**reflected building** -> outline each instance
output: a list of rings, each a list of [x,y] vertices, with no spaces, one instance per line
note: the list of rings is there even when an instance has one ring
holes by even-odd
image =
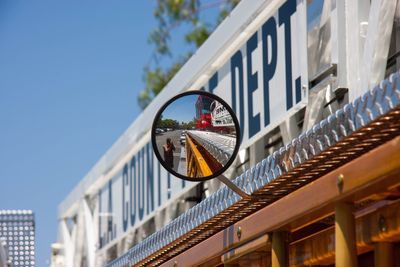
[[[204,95],[199,95],[197,100],[195,104],[196,114],[196,129],[203,129],[203,130],[212,128],[211,119],[211,105],[213,101],[212,99]]]
[[[222,105],[219,101],[214,100],[211,105],[211,111],[212,109],[211,115],[212,125],[215,127],[234,127],[234,124],[233,119],[226,106]]]
[[[8,259],[11,266],[21,266],[26,267],[31,266],[35,266],[35,226],[34,213],[30,210],[0,210],[0,238],[4,241],[8,251]]]

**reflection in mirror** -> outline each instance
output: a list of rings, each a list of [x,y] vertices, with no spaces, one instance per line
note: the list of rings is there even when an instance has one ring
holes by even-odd
[[[238,129],[237,120],[229,107],[221,100],[217,100],[212,94],[196,93],[185,94],[174,99],[165,106],[155,119],[153,126],[153,143],[157,156],[163,165],[168,171],[178,174],[182,178],[187,178],[190,180],[199,180],[212,178],[226,169],[233,160],[232,158],[237,150],[238,134]]]

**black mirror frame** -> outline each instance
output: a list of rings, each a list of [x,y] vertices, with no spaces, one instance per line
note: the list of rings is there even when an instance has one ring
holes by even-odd
[[[211,93],[199,90],[192,90],[177,95],[169,100],[160,108],[155,117],[153,121],[151,132],[151,139],[154,152],[157,158],[160,163],[167,171],[175,176],[184,180],[196,182],[206,181],[217,177],[224,173],[233,163],[238,153],[241,142],[241,135],[239,122],[233,110],[224,100],[217,96]],[[235,125],[236,135],[236,142],[235,147],[230,159],[228,161],[220,170],[216,172],[212,175],[200,178],[191,178],[178,173],[173,170],[170,170],[166,165],[157,147],[156,140],[156,123],[158,119],[165,109],[173,102],[179,98],[183,97],[189,95],[203,95],[211,98],[218,101],[225,106],[232,117]]]

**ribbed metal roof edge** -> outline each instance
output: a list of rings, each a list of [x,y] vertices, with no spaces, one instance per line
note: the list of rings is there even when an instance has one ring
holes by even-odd
[[[302,134],[291,142],[263,160],[234,179],[234,183],[248,193],[254,195],[267,185],[273,182],[301,164],[317,156],[340,141],[384,115],[400,106],[400,72],[396,72],[373,89],[348,104],[317,124],[313,128]],[[212,195],[184,213],[131,249],[122,256],[108,263],[108,267],[117,267],[131,265],[138,263],[172,242],[176,240],[238,202],[240,197],[225,186]]]

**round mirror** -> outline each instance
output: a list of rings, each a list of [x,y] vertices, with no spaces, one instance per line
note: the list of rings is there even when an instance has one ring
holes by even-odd
[[[192,181],[201,181],[210,179],[221,175],[233,162],[237,154],[240,143],[240,130],[238,120],[230,107],[220,98],[212,94],[202,91],[190,91],[178,95],[167,102],[159,111],[154,120],[152,130],[152,144],[156,155],[161,164],[171,173],[180,178]]]

